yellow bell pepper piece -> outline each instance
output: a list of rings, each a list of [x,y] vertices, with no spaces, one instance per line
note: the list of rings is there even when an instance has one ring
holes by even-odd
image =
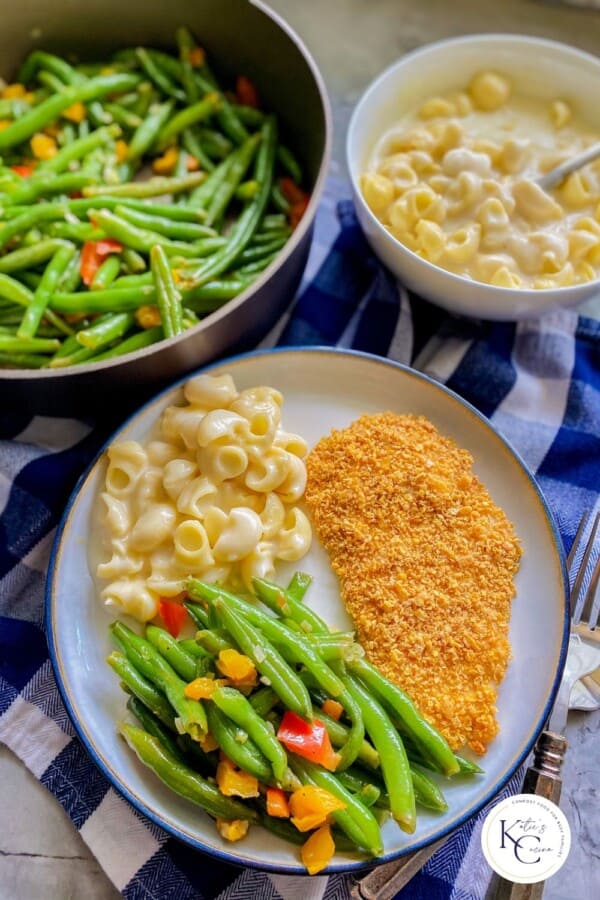
[[[259,796],[258,781],[256,777],[237,768],[231,760],[223,754],[217,767],[216,778],[217,785],[222,794],[226,796],[238,796],[244,798],[256,797]]]
[[[14,83],[12,84],[6,85],[2,92],[2,97],[6,99],[14,99],[26,97],[25,96],[27,92],[25,86],[20,83]]]
[[[221,673],[231,680],[234,685],[242,684],[246,686],[253,686],[257,681],[257,671],[251,659],[243,654],[232,648],[228,648],[219,652],[217,663],[217,667]]]
[[[309,837],[301,849],[301,859],[307,870],[311,875],[315,874],[325,868],[331,859],[335,852],[335,846],[329,825],[323,825]]]
[[[57,147],[56,142],[53,137],[42,133],[37,133],[31,138],[30,145],[34,156],[38,159],[43,160],[48,160],[57,154]]]
[[[62,116],[75,123],[81,123],[86,117],[87,113],[86,108],[82,102],[76,102],[62,112]]]
[[[249,824],[248,820],[225,820],[217,817],[216,822],[216,826],[219,833],[225,840],[232,841],[237,841],[243,838],[247,833],[249,828]]]
[[[128,146],[125,141],[120,139],[116,141],[115,148],[117,158],[118,162],[123,162],[127,159],[128,153]]]
[[[178,149],[174,146],[167,149],[163,156],[156,158],[153,162],[152,167],[155,173],[165,175],[171,174],[176,166],[178,159]]]
[[[185,696],[191,699],[200,700],[209,699],[216,688],[227,684],[226,680],[222,679],[217,679],[206,677],[200,677],[187,684],[184,690]]]
[[[326,823],[329,815],[333,812],[344,809],[346,805],[330,792],[317,786],[311,785],[305,785],[292,793],[289,802],[292,822],[299,831],[304,832],[320,826]]]

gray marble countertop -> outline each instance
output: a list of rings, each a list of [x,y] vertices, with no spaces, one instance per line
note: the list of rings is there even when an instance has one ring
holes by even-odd
[[[535,34],[568,42],[594,53],[600,52],[600,12],[532,0],[400,0],[304,0],[271,0],[271,6],[281,13],[305,40],[325,78],[333,104],[335,128],[334,164],[343,172],[345,130],[353,104],[373,77],[404,52],[436,39],[467,33],[499,31]],[[0,745],[0,782],[3,791],[0,806],[0,900],[113,900],[119,896],[55,799],[42,787],[9,750]],[[544,900],[593,900],[600,895],[600,712],[586,713],[570,713],[567,735],[570,745],[564,767],[564,784],[561,805],[571,825],[574,840],[566,865],[545,885]],[[600,316],[600,300],[588,308]]]

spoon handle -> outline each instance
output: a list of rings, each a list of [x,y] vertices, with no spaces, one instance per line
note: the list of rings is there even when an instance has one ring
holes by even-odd
[[[547,190],[556,186],[571,173],[591,162],[600,156],[600,142],[597,142],[581,153],[566,161],[553,169],[546,174],[537,178],[536,182],[542,189]]]

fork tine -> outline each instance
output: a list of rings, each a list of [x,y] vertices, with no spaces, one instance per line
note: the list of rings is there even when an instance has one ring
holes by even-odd
[[[575,613],[577,608],[586,571],[593,548],[600,523],[600,511],[596,515],[585,549],[570,595],[570,610],[572,617]],[[586,525],[583,519],[582,521],[583,525],[578,530],[576,538]],[[588,599],[591,595],[593,602],[593,591],[588,591]],[[574,558],[575,554],[572,547],[570,555]],[[595,581],[597,585],[598,577],[595,577]],[[593,575],[596,576],[596,571]]]
[[[579,617],[579,622],[587,626],[592,632],[596,628],[600,612],[600,606],[597,605],[594,612],[594,605],[599,579],[600,581],[600,556],[596,562],[589,586],[586,592],[583,608]]]
[[[580,522],[575,535],[573,541],[569,554],[566,561],[567,570],[570,574],[582,536],[587,525],[591,512],[591,510],[587,507],[582,515]]]

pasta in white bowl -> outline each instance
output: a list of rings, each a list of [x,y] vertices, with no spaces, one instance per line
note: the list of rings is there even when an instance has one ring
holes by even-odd
[[[348,134],[347,151],[358,217],[372,248],[406,286],[454,312],[478,317],[508,320],[540,315],[559,307],[579,304],[600,290],[600,163],[594,163],[568,177],[558,188],[545,192],[534,179],[600,139],[600,112],[594,105],[595,86],[600,88],[600,61],[576,49],[542,39],[503,35],[478,35],[444,41],[413,52],[382,74],[368,89],[354,111]]]
[[[231,376],[199,374],[184,385],[184,404],[165,408],[155,434],[145,443],[130,439],[112,444],[107,451],[108,463],[100,500],[104,507],[101,530],[106,558],[96,566],[97,577],[107,583],[100,591],[103,602],[143,622],[157,616],[160,598],[180,595],[189,576],[250,589],[252,577],[273,578],[276,560],[293,562],[302,558],[310,548],[313,532],[307,516],[297,505],[305,490],[307,445],[301,436],[284,431],[281,427],[282,393],[265,385],[238,391]]]

